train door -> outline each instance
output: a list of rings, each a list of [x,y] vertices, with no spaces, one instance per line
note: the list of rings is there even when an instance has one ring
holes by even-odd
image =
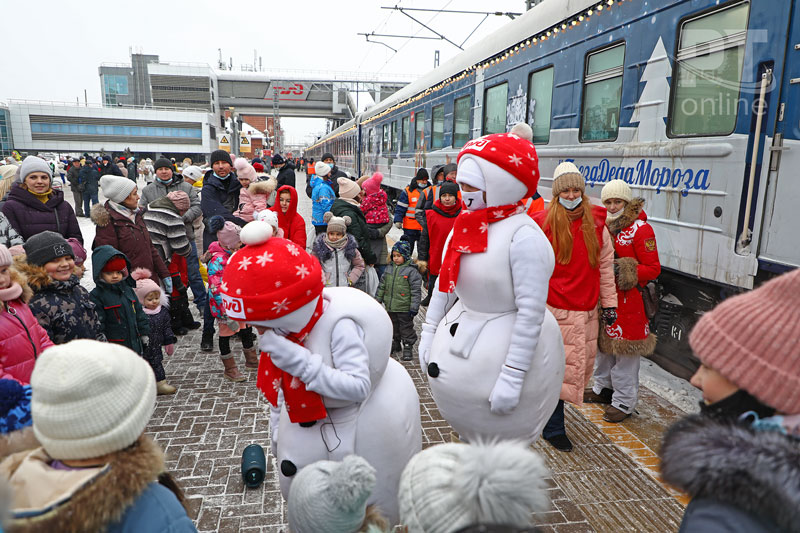
[[[785,46],[785,56],[781,78],[776,80],[780,85],[780,97],[777,107],[777,120],[770,148],[768,175],[758,252],[759,261],[771,264],[800,266],[800,251],[798,233],[800,226],[800,44],[800,11],[797,0],[793,0],[787,8],[791,10],[784,21],[788,20],[788,38],[782,41]]]

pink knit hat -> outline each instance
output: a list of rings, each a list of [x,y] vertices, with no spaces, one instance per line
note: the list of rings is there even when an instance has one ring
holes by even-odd
[[[168,192],[167,197],[173,204],[178,211],[181,216],[188,211],[191,205],[189,197],[187,193],[183,191],[173,191],[169,193]]]
[[[13,260],[12,256],[8,248],[4,245],[0,244],[0,267],[9,266],[12,264]]]
[[[257,181],[257,175],[256,171],[253,166],[248,163],[246,159],[242,157],[237,157],[234,163],[234,167],[237,174],[237,178],[242,178],[247,179],[251,181]]]
[[[67,241],[73,250],[74,258],[76,265],[82,265],[86,261],[87,257],[87,253],[85,249],[82,245],[75,237],[67,239]]]
[[[222,246],[226,248],[231,248],[237,245],[240,241],[240,235],[241,227],[229,221],[226,221],[222,229],[217,232],[217,239]]]
[[[134,291],[141,305],[143,304],[146,296],[153,292],[158,292],[160,297],[162,295],[160,286],[151,279],[151,273],[148,269],[142,268],[137,268],[132,272],[131,276],[136,282],[136,287]]]
[[[774,279],[753,291],[727,299],[711,311],[703,315],[690,334],[689,342],[694,352],[704,364],[716,370],[726,378],[767,405],[785,414],[800,414],[800,306],[797,301],[800,294],[800,268]]]
[[[375,172],[372,177],[363,182],[362,189],[364,190],[365,194],[370,195],[378,192],[380,188],[382,182],[383,176],[381,172]]]

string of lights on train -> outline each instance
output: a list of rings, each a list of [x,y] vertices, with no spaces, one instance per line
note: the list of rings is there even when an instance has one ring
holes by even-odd
[[[564,20],[495,55],[469,67],[457,75],[452,76],[418,94],[392,106],[366,120],[361,124],[367,124],[425,97],[432,93],[474,74],[477,69],[485,69],[500,63],[504,61],[528,47],[542,43],[559,35],[572,28],[581,24],[591,17],[600,14],[605,10],[611,9],[615,4],[621,4],[626,0],[604,0],[570,18]],[[352,131],[357,126],[353,126],[319,143],[312,145],[307,149],[312,149],[325,142],[331,141]]]

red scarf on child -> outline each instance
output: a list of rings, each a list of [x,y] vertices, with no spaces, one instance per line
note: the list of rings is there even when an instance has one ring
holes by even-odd
[[[454,291],[458,277],[460,265],[461,254],[482,253],[486,251],[488,246],[488,225],[524,211],[524,205],[521,201],[514,204],[499,206],[494,206],[474,211],[463,210],[456,218],[453,228],[453,232],[442,263],[439,278],[439,290],[450,294]]]
[[[278,393],[279,389],[283,391],[285,405],[291,422],[296,423],[311,422],[325,418],[327,414],[322,398],[318,393],[307,391],[304,383],[297,378],[278,368],[272,361],[269,353],[261,352],[256,386],[273,406],[278,407]],[[310,321],[300,332],[287,335],[286,338],[302,346],[309,333],[322,316],[323,299],[321,295]]]

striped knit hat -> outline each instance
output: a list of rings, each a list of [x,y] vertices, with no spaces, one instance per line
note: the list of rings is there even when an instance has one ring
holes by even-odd
[[[800,291],[800,268],[774,279],[755,290],[727,299],[711,311],[703,315],[690,334],[689,342],[694,352],[701,361],[762,402],[784,414],[800,414],[800,307],[797,302]]]
[[[564,161],[555,168],[553,176],[552,191],[552,196],[555,198],[563,191],[570,188],[577,188],[585,193],[585,181],[578,168],[574,163],[568,161]]]

